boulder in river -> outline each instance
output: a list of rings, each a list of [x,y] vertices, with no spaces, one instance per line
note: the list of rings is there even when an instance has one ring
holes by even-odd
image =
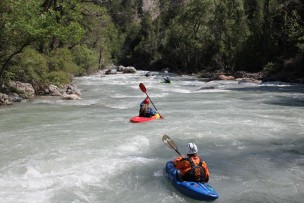
[[[77,100],[82,99],[76,94],[71,94],[63,93],[62,98],[64,100]]]
[[[0,94],[0,106],[3,105],[11,105],[12,103],[12,102],[9,97],[8,95],[1,93]]]
[[[9,87],[11,88],[15,88],[18,92],[20,96],[26,99],[27,98],[36,96],[35,95],[35,91],[33,87],[30,83],[24,83],[17,81],[10,81],[8,84]]]

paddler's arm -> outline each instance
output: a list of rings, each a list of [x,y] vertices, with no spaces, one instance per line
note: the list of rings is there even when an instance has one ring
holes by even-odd
[[[173,161],[173,163],[176,168],[177,169],[181,169],[184,165],[184,160],[182,156],[178,157]]]

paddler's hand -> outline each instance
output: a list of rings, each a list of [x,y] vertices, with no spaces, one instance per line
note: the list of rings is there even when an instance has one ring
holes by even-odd
[[[177,162],[182,161],[183,157],[184,156],[179,156],[181,157],[177,157],[174,162]]]

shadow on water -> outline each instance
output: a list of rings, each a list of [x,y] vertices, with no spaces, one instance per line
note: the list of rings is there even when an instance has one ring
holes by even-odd
[[[268,93],[274,93],[274,95],[273,95],[271,99],[267,101],[262,102],[266,104],[294,107],[300,107],[304,106],[304,85],[295,85],[293,86],[257,86],[253,87],[233,88],[228,88],[228,90],[234,91],[247,92]],[[286,97],[281,95],[279,96],[275,95],[275,93],[286,93]],[[246,97],[242,98],[246,100]]]
[[[277,96],[272,101],[264,102],[267,104],[277,105],[293,107],[300,107],[304,106],[304,94],[302,98],[287,97],[289,96],[283,97],[285,96]]]
[[[229,169],[231,164],[231,167],[235,169],[236,166],[242,171],[249,167],[254,166],[256,164],[261,164],[262,159],[267,163],[264,167],[269,168],[270,164],[278,170],[283,170],[288,168],[292,166],[298,166],[304,170],[304,138],[291,138],[287,137],[282,139],[273,139],[265,141],[261,141],[243,140],[241,142],[245,149],[233,149],[235,146],[228,145],[217,153],[213,153],[208,159],[213,160],[217,160],[217,164],[222,164],[224,165],[215,167],[223,171],[224,174],[227,171],[231,170],[232,173],[236,173],[241,171],[236,170]],[[268,170],[272,170],[270,167]],[[245,174],[248,175],[246,171]]]
[[[259,85],[261,86],[246,87],[238,88],[240,87],[232,88],[227,88],[227,90],[236,91],[254,92],[270,92],[287,93],[304,93],[304,85],[284,85],[280,86],[276,85]]]
[[[285,138],[283,139],[274,139],[265,145],[264,144],[263,150],[259,150],[258,155],[259,153],[262,157],[263,156],[267,155],[271,157],[270,161],[272,161],[278,167],[282,167],[286,166],[286,162],[287,164],[294,162],[298,160],[302,160],[303,162],[304,148],[304,138],[293,139],[289,138]]]

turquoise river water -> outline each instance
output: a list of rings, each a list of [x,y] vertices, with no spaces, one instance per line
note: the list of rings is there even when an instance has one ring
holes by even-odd
[[[199,154],[207,162],[211,174],[209,184],[221,195],[215,203],[248,203],[263,202],[280,203],[284,202],[295,203],[303,203],[304,196],[304,86],[277,82],[258,85],[246,83],[240,84],[236,81],[223,81],[205,82],[189,76],[178,76],[170,75],[173,82],[169,84],[161,83],[163,75],[157,73],[150,77],[145,77],[145,71],[139,71],[135,74],[98,75],[76,78],[74,82],[82,93],[80,101],[65,101],[58,98],[41,96],[22,103],[15,103],[12,107],[0,107],[0,202],[7,203],[135,203],[170,203],[199,202],[179,193],[163,176],[163,169],[167,161],[176,157],[176,153],[165,146],[161,139],[164,134],[169,135],[176,143],[180,152],[185,154],[185,145],[189,142],[195,142],[199,148]],[[129,119],[138,114],[139,105],[146,95],[137,87],[140,82],[145,84],[148,93],[154,104],[165,119],[138,124],[129,123]]]

